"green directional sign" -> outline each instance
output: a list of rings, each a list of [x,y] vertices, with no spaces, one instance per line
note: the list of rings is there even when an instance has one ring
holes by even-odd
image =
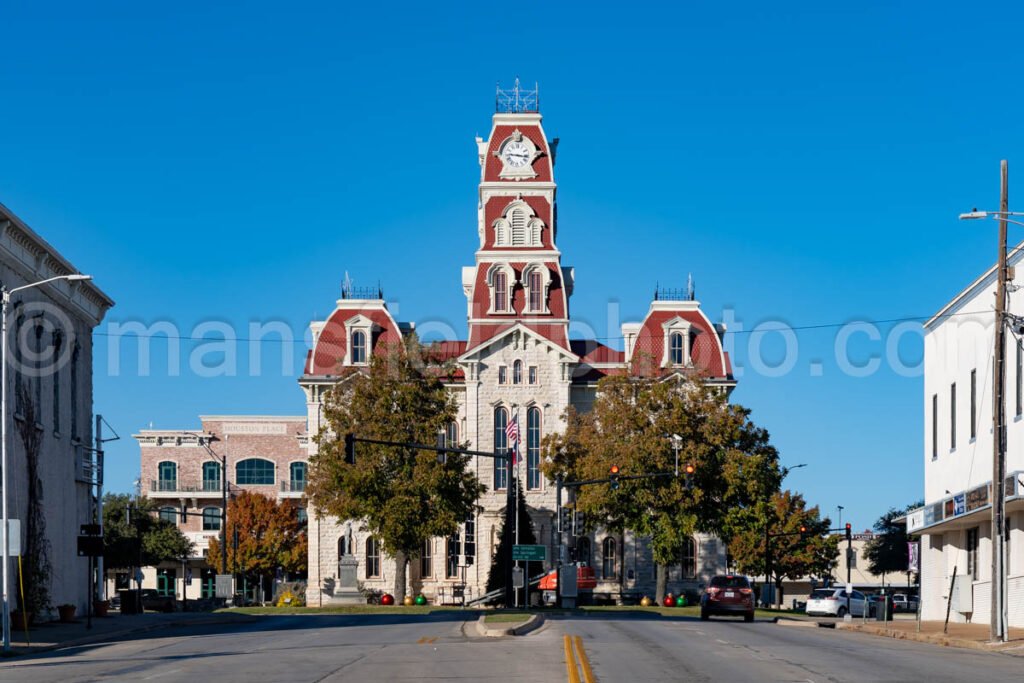
[[[540,545],[513,545],[512,556],[512,561],[545,561],[547,556],[547,550],[546,546]]]

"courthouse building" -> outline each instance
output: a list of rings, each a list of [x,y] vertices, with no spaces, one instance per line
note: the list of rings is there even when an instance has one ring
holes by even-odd
[[[657,292],[643,321],[622,325],[622,351],[595,340],[569,339],[570,303],[575,284],[574,269],[563,263],[558,241],[555,165],[558,140],[547,138],[533,92],[500,92],[488,139],[477,138],[475,151],[480,167],[476,227],[479,247],[461,274],[461,290],[467,301],[467,338],[441,345],[458,370],[447,384],[458,405],[458,417],[450,437],[483,451],[505,450],[507,422],[518,418],[524,453],[523,488],[539,541],[549,547],[548,558],[558,557],[554,542],[555,486],[540,471],[540,446],[543,436],[563,429],[563,415],[569,405],[585,411],[592,405],[598,380],[609,374],[648,373],[669,379],[696,371],[725,392],[736,386],[722,342],[724,327],[711,322],[690,293]],[[313,344],[299,382],[306,395],[310,434],[320,432],[324,395],[347,369],[368,366],[371,356],[408,334],[414,325],[394,319],[380,291],[360,292],[348,287],[328,318],[311,324]],[[464,584],[472,598],[482,593],[497,545],[507,483],[503,469],[490,459],[474,458],[470,465],[488,489],[479,502],[483,511],[467,520],[455,536],[430,540],[409,570],[410,589],[437,598],[453,584]],[[391,590],[395,567],[356,520],[311,519],[308,603],[325,605],[335,597],[341,552],[348,547],[359,560],[358,579],[365,588]],[[645,539],[601,530],[580,541],[580,559],[594,565],[599,581],[597,592],[654,592],[655,572]],[[696,535],[669,574],[669,590],[696,589],[712,575],[725,570],[725,545],[714,536]],[[446,277],[423,284],[455,295],[460,281],[456,272]],[[310,455],[316,452],[316,442],[309,440]]]

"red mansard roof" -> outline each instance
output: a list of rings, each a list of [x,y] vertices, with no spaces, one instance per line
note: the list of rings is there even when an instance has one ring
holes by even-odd
[[[485,170],[484,177],[486,181],[501,181],[500,174],[503,167],[502,161],[494,154],[505,139],[512,135],[513,131],[517,129],[526,137],[530,139],[538,149],[544,153],[534,161],[533,168],[537,175],[532,182],[550,182],[552,178],[552,171],[550,150],[541,130],[539,123],[524,121],[523,125],[499,125],[494,127],[491,133],[485,162]]]
[[[345,324],[353,318],[361,315],[371,320],[378,329],[374,333],[372,341],[373,353],[377,354],[384,353],[388,345],[401,342],[402,336],[398,326],[387,310],[378,304],[364,307],[342,308],[337,309],[326,322],[318,337],[313,349],[307,357],[306,374],[317,375],[337,375],[341,369],[341,363],[345,356],[348,342]]]
[[[664,331],[663,324],[677,317],[684,319],[692,325],[692,338],[691,357],[694,367],[710,378],[731,378],[731,368],[725,359],[720,339],[717,332],[699,309],[687,307],[679,310],[663,309],[651,311],[643,323],[636,340],[630,360],[633,364],[633,372],[643,374],[663,372],[662,363],[664,355]]]
[[[570,341],[572,352],[579,356],[582,363],[592,364],[595,363],[603,364],[612,363],[624,363],[625,359],[624,352],[613,349],[595,340],[574,339]]]

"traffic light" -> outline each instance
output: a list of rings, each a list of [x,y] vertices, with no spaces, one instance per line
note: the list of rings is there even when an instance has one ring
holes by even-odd
[[[570,530],[570,528],[572,517],[572,509],[564,506],[559,509],[559,532],[566,532]]]
[[[848,542],[852,539],[852,527],[851,523],[846,523],[845,528],[845,537]]]
[[[609,478],[611,490],[618,490],[619,486],[619,469],[618,465],[611,465],[609,472]]]
[[[585,522],[584,513],[580,511],[575,511],[573,519],[573,536],[582,536],[584,533],[584,524]]]
[[[446,435],[444,431],[439,431],[437,435],[437,448],[439,449],[437,452],[437,462],[442,465],[446,464],[446,451],[444,450],[446,446]]]
[[[345,435],[345,463],[350,464],[355,464],[355,443],[353,434],[350,433]]]
[[[808,532],[808,528],[805,524],[801,524],[799,528],[800,537],[805,538]]]
[[[687,463],[684,468],[685,480],[685,488],[688,490],[692,490],[693,486],[693,476],[695,472],[695,466],[691,463]]]

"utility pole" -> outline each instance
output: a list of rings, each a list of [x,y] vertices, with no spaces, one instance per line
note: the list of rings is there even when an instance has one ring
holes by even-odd
[[[1008,636],[1004,617],[1005,593],[1005,573],[1004,519],[1005,497],[1004,489],[1006,436],[1005,425],[1005,352],[1007,261],[1008,173],[1007,160],[1001,160],[1001,193],[999,215],[999,246],[997,268],[997,284],[995,308],[995,351],[993,389],[994,393],[993,430],[992,506],[991,510],[992,568],[992,589],[990,640],[1006,641]]]

